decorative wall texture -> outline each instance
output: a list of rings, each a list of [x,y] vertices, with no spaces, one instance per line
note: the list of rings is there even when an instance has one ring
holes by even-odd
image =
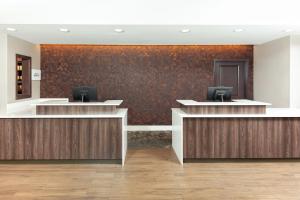
[[[253,45],[202,45],[177,46],[145,45],[116,46],[100,45],[41,45],[41,67],[42,71],[41,92],[41,98],[67,97],[71,98],[72,90],[73,87],[83,85],[90,85],[97,86],[99,99],[101,100],[112,99],[124,99],[122,106],[129,108],[129,125],[167,125],[171,124],[171,107],[179,107],[175,99],[185,99],[206,100],[207,86],[212,86],[214,82],[213,71],[213,63],[214,59],[249,59],[249,72],[247,93],[249,100],[253,98]]]

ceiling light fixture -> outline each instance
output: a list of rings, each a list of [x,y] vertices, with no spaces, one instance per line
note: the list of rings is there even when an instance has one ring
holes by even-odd
[[[8,31],[16,32],[15,31],[17,30],[14,28],[9,27],[5,29]]]
[[[186,28],[185,28],[181,30],[182,33],[186,33],[190,32],[190,29]]]
[[[243,32],[245,30],[241,28],[237,28],[233,30],[235,31],[233,32]]]
[[[118,33],[123,33],[124,31],[124,30],[120,28],[117,28],[113,30]]]
[[[59,31],[64,32],[70,32],[70,30],[66,28],[60,28]]]

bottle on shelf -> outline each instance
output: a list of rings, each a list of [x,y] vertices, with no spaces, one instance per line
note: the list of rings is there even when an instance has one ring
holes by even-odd
[[[17,77],[17,81],[22,81],[22,75],[18,75]]]
[[[18,94],[22,94],[22,84],[18,84],[17,91]]]
[[[17,71],[22,71],[22,66],[23,65],[19,64],[17,66]]]

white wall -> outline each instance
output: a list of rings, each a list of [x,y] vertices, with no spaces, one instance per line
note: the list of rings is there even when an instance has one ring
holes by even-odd
[[[300,108],[300,37],[299,35],[297,36],[291,36],[290,42],[291,48],[291,55],[290,62],[291,60],[290,67],[290,78],[291,76],[290,85],[290,106],[296,108]]]
[[[7,99],[8,103],[11,103],[16,102],[16,76],[15,78],[16,70],[16,54],[22,54],[20,55],[30,56],[32,59],[32,68],[35,69],[40,69],[40,45],[36,45],[26,41],[17,38],[12,36],[8,36],[7,39],[7,59],[8,57],[7,64],[8,68],[7,70],[8,84],[7,93],[8,91]],[[32,99],[41,97],[40,96],[40,81],[32,81]],[[17,101],[21,101],[23,100],[19,100]]]
[[[0,33],[0,114],[1,112],[5,113],[6,112],[7,98],[7,35],[3,33]]]
[[[272,107],[290,107],[290,37],[285,37],[280,39],[276,40],[260,45],[254,46],[254,99],[260,101],[272,103]]]

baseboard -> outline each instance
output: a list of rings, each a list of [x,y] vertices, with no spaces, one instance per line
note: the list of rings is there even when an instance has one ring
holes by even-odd
[[[127,125],[127,130],[130,131],[172,131],[172,126],[170,125],[129,125],[128,127]]]

